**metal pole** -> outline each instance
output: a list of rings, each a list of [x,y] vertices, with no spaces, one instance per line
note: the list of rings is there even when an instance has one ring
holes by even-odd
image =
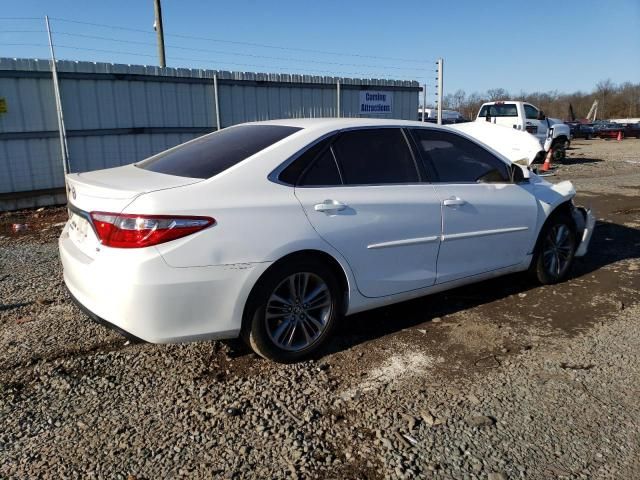
[[[422,122],[425,122],[426,120],[426,102],[427,90],[427,86],[428,85],[424,84],[423,91],[423,99],[422,118]]]
[[[213,80],[214,82],[214,97],[215,107],[216,123],[217,131],[221,129],[220,113],[219,104],[218,85],[217,78],[217,74],[214,74]]]
[[[155,22],[154,26],[157,33],[158,53],[159,59],[159,63],[160,67],[166,67],[165,52],[162,16],[161,5],[160,0],[154,0]]]
[[[51,68],[54,91],[54,96],[56,108],[60,143],[64,174],[68,174],[70,170],[69,155],[63,113],[60,91],[56,65],[56,62],[50,25],[49,17],[45,15],[45,20],[48,37],[51,59]]]
[[[339,79],[337,82],[337,113],[336,117],[339,118],[341,117],[341,87]]]
[[[438,96],[437,121],[438,125],[442,125],[442,115],[443,93],[443,59],[439,57],[438,62]]]

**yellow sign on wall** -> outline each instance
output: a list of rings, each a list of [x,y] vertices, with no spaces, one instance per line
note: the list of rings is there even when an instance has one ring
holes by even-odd
[[[7,113],[8,109],[7,106],[6,98],[0,97],[0,113]]]

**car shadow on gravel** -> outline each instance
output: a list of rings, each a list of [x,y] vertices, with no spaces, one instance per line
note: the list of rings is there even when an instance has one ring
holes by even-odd
[[[399,331],[412,328],[438,317],[450,315],[501,300],[514,295],[523,294],[539,288],[525,273],[509,275],[404,302],[349,316],[337,329],[333,339],[325,350],[325,354],[333,354]],[[567,281],[574,280],[597,271],[611,264],[624,260],[640,258],[640,230],[611,222],[604,221],[597,223],[590,246],[589,253],[584,257],[576,260],[572,275]],[[567,322],[567,329],[584,326],[587,321],[581,322],[574,320]],[[595,285],[598,282],[594,281],[594,292],[603,288]],[[584,306],[588,309],[588,303],[585,297]],[[604,289],[608,288],[605,281]]]
[[[602,159],[583,157],[577,157],[567,156],[560,164],[565,166],[570,165],[591,164],[595,164],[603,162]]]
[[[361,344],[416,327],[435,318],[451,315],[502,300],[515,295],[536,294],[541,287],[535,283],[523,272],[481,282],[349,316],[336,329],[334,336],[320,354],[321,357],[341,352]],[[567,282],[595,273],[610,265],[621,261],[640,258],[640,230],[609,221],[598,221],[586,256],[576,260],[572,274]],[[599,293],[608,294],[610,287],[608,276],[617,274],[608,272],[602,275],[602,280],[590,280],[590,291],[584,299],[572,297],[572,305],[566,305],[556,312],[558,325],[569,331],[579,329],[594,320],[584,313],[593,310],[588,301],[591,296]],[[250,354],[251,350],[241,341],[227,342],[231,350],[230,357],[237,358]],[[508,307],[504,305],[496,308],[502,313]],[[521,309],[522,305],[515,305],[516,310]],[[561,284],[554,288],[562,289]]]
[[[589,247],[589,251],[586,256],[578,260],[574,266],[572,278],[576,278],[593,272],[616,262],[626,260],[640,258],[640,229],[630,227],[616,223],[607,221],[598,221]]]

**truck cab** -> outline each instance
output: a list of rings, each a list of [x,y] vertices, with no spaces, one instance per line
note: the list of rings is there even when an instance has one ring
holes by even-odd
[[[542,110],[527,102],[515,101],[497,101],[483,104],[476,119],[477,122],[487,122],[527,132],[535,136],[546,151],[553,148],[555,160],[562,160],[565,156],[565,151],[569,144],[571,136],[569,127],[560,120],[547,117]]]

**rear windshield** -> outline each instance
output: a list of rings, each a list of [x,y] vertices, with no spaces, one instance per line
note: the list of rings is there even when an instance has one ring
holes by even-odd
[[[487,109],[489,112],[489,116],[494,117],[514,117],[518,116],[516,104],[495,104],[491,105],[485,105],[480,109],[479,117],[487,117]]]
[[[161,153],[135,164],[137,167],[154,172],[178,176],[206,179],[214,176],[234,165],[285,138],[299,130],[301,128],[279,125],[242,125],[234,127],[227,128],[179,146],[174,149]]]

